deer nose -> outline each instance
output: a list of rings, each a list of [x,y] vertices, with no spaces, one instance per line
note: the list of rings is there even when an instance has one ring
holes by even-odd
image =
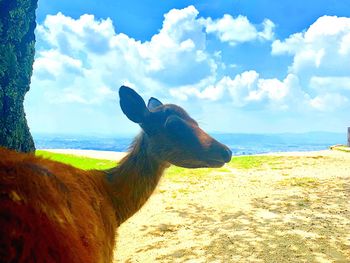
[[[223,158],[226,163],[230,161],[232,157],[232,151],[227,147],[225,147],[223,152],[222,154]]]

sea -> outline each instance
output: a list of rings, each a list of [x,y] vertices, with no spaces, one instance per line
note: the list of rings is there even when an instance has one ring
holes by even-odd
[[[232,151],[234,155],[250,155],[275,152],[313,151],[328,149],[332,145],[347,143],[347,133],[317,132],[309,132],[307,133],[292,133],[270,134],[249,134],[227,133],[215,133],[211,134],[214,138],[228,146]],[[124,152],[127,151],[129,146],[132,142],[134,136],[118,135],[120,136],[95,135],[85,136],[87,135],[47,134],[33,134],[33,136],[37,149],[83,149]]]

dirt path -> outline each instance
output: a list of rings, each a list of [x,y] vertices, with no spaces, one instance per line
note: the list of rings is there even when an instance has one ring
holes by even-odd
[[[266,164],[248,169],[240,169],[232,165],[218,171],[213,171],[208,174],[203,172],[198,176],[165,176],[155,193],[141,211],[120,227],[117,248],[115,252],[115,262],[339,262],[350,262],[350,154],[326,151],[295,156],[291,154],[277,157],[271,155],[271,160]]]

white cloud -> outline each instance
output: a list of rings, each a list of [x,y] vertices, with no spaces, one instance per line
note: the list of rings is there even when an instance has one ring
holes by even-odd
[[[34,77],[38,77],[41,79],[47,79],[56,78],[63,75],[68,74],[78,74],[76,75],[82,74],[82,62],[79,60],[60,53],[56,50],[49,50],[39,51],[38,57],[36,58],[34,66],[33,66],[35,73]]]
[[[158,80],[163,85],[170,86],[181,86],[191,84],[195,84],[215,72],[217,67],[214,55],[210,54],[206,51],[206,36],[204,32],[204,26],[197,17],[199,12],[192,6],[180,10],[174,9],[165,14],[162,28],[158,34],[154,35],[150,41],[143,44],[141,48],[145,58],[149,61],[147,68],[147,72],[150,77]]]
[[[345,55],[343,56],[349,55],[350,51],[350,32],[349,32],[345,34],[344,35],[341,40],[340,45],[339,54],[341,55]]]
[[[272,43],[272,55],[280,55],[285,53],[293,55],[293,63],[288,70],[293,73],[310,76],[311,75],[319,75],[332,74],[340,76],[348,76],[350,73],[350,67],[344,66],[350,62],[349,44],[350,36],[350,18],[331,16],[323,16],[316,20],[304,33],[297,33],[292,35],[283,41],[277,40]]]
[[[301,82],[304,90],[310,95],[309,104],[313,109],[323,111],[329,111],[340,108],[345,107],[350,95],[349,91],[350,89],[350,66],[348,66],[350,61],[350,18],[331,16],[324,16],[317,19],[308,29],[301,33],[293,34],[283,41],[279,40],[275,40],[272,45],[272,55],[280,55],[287,54],[293,56],[293,61],[288,70],[292,74],[297,75]]]
[[[263,30],[259,32],[257,28],[249,21],[247,17],[240,15],[235,18],[230,15],[226,14],[221,18],[214,20],[208,18],[203,22],[206,26],[206,33],[213,33],[217,35],[219,39],[223,42],[227,42],[231,45],[235,45],[239,43],[252,41],[257,39],[266,40],[272,40],[274,36],[273,30],[275,26],[273,22],[269,19],[265,19],[262,24]]]
[[[284,53],[293,54],[294,54],[301,49],[300,47],[303,41],[303,34],[301,33],[295,33],[291,37],[287,38],[283,43],[281,40],[275,40],[272,44],[272,54],[275,55],[279,55]]]
[[[103,53],[109,49],[109,38],[115,34],[114,28],[111,20],[108,18],[104,20],[96,21],[94,16],[85,14],[76,20],[61,13],[56,14],[58,15],[48,15],[43,24],[37,26],[37,34],[40,40],[47,42],[51,47],[56,48],[61,52],[65,54],[70,55],[77,53],[82,49],[86,49],[90,52],[99,53],[97,54]]]
[[[281,81],[275,78],[268,79],[260,77],[259,73],[253,70],[250,70],[237,75],[233,78],[225,76],[213,84],[203,83],[205,85],[193,87],[183,87],[170,90],[171,94],[181,100],[188,100],[190,97],[193,98],[205,99],[210,101],[229,102],[234,108],[243,108],[245,107],[257,109],[256,108],[282,109],[286,110],[292,107],[296,107],[300,108],[309,105],[309,95],[304,92],[301,87],[297,76],[289,73],[286,78]]]
[[[210,76],[206,78],[195,84],[191,85],[185,85],[178,87],[170,88],[169,91],[170,95],[179,100],[184,101],[188,100],[190,98],[195,98],[215,101],[221,98],[222,98],[221,90],[212,85],[215,81],[215,76]]]
[[[258,73],[254,71],[248,71],[236,76],[233,80],[226,77],[227,88],[233,100],[234,105],[247,106],[245,105],[252,106],[252,104],[261,104],[261,107],[265,107],[283,109],[287,109],[296,104],[303,104],[305,99],[307,96],[301,89],[297,76],[290,74],[283,80],[281,81],[276,78],[267,79],[260,77]]]
[[[310,105],[314,108],[321,111],[326,111],[330,112],[340,108],[346,104],[349,103],[349,99],[346,97],[336,93],[327,93],[325,94],[316,96],[316,97],[310,100]]]
[[[249,96],[249,92],[255,89],[259,78],[259,74],[254,71],[247,71],[236,76],[232,80],[229,76],[225,76],[218,81],[214,79],[207,79],[207,81],[191,87],[189,86],[185,86],[178,88],[171,89],[171,94],[176,97],[182,100],[188,100],[190,97],[195,98],[204,99],[214,101],[227,100],[231,100],[234,107],[241,107],[247,105],[247,97]]]
[[[259,32],[258,35],[260,39],[265,40],[273,40],[274,36],[274,31],[275,25],[272,21],[268,19],[264,19],[263,24],[262,22],[263,27],[263,31]]]
[[[259,88],[256,90],[251,91],[249,94],[248,100],[250,100],[255,101],[255,100],[259,101],[266,97],[267,98],[271,100],[278,101],[282,100],[288,93],[288,88],[284,83],[277,79],[260,79],[257,86]]]
[[[247,98],[252,90],[256,89],[257,83],[259,76],[258,72],[252,71],[248,71],[246,72],[242,72],[244,73],[238,75],[233,79],[229,78],[231,77],[226,76],[219,81],[217,85],[223,89],[227,89],[229,94],[230,94],[234,106],[239,107],[244,106],[247,102]]]
[[[227,67],[221,60],[220,51],[207,51],[207,33],[216,33],[221,40],[234,44],[260,39],[269,40],[273,38],[274,23],[266,18],[261,25],[254,26],[245,16],[232,17],[228,15],[216,20],[199,18],[199,12],[193,5],[182,9],[173,9],[164,15],[162,27],[149,41],[144,42],[138,41],[122,33],[116,33],[112,22],[109,18],[98,20],[92,15],[83,15],[76,20],[61,13],[54,15],[48,15],[43,24],[37,26],[38,51],[34,65],[32,92],[35,88],[45,90],[46,98],[57,103],[71,103],[98,104],[111,98],[111,92],[101,92],[100,87],[104,87],[109,91],[124,83],[130,83],[140,91],[149,95],[158,94],[165,97],[168,93],[184,101],[189,96],[194,96],[202,99],[217,100],[223,97],[224,89],[222,83],[216,83],[218,68],[223,69]]]
[[[350,92],[350,77],[330,77],[312,76],[310,80],[310,87],[314,89],[321,90],[329,91],[332,90],[349,90]]]
[[[103,99],[110,99],[110,94],[98,92],[98,87],[105,87],[110,90],[124,83],[131,83],[141,91],[146,91],[150,95],[156,93],[161,94],[168,94],[168,88],[196,85],[215,75],[220,57],[206,51],[206,36],[203,23],[198,17],[198,11],[192,6],[180,10],[174,9],[165,14],[162,29],[149,40],[143,43],[121,33],[116,33],[110,19],[96,20],[93,15],[84,15],[77,19],[73,19],[60,13],[47,16],[43,24],[37,27],[38,44],[33,76],[32,93],[37,87],[44,86],[51,87],[45,91],[48,97],[56,97],[60,94],[60,102],[102,103]]]

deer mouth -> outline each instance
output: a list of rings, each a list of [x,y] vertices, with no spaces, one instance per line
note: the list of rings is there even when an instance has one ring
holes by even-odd
[[[224,161],[214,160],[204,160],[202,161],[184,162],[172,162],[172,164],[182,167],[187,168],[193,169],[198,168],[218,168],[222,167],[225,163]]]
[[[216,160],[212,159],[214,160],[209,160],[193,162],[189,162],[178,164],[176,165],[186,168],[219,168],[223,166],[226,162],[224,161]]]
[[[223,166],[226,162],[222,161],[214,160],[210,160],[206,162],[207,164],[207,166],[205,167],[212,168],[219,168]]]
[[[195,158],[191,158],[177,159],[170,161],[171,164],[178,166],[186,168],[219,168],[223,166],[231,160],[232,152],[226,148],[225,147],[224,151],[217,153],[214,154],[214,156],[207,156],[210,154],[202,154],[205,156]]]

